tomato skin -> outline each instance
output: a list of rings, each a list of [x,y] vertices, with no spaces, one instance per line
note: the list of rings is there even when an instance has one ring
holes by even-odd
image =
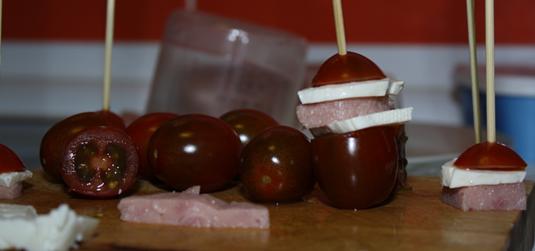
[[[237,175],[239,162],[240,142],[236,133],[229,125],[219,119],[204,115],[191,114],[180,116],[176,119],[162,125],[153,136],[149,144],[149,163],[153,167],[155,176],[167,186],[180,191],[196,185],[201,185],[201,192],[212,192],[224,189],[230,186]]]
[[[133,121],[126,129],[127,134],[131,137],[133,141],[137,151],[139,159],[139,170],[138,174],[143,177],[151,181],[154,177],[153,171],[148,162],[147,156],[148,146],[151,137],[162,124],[173,119],[177,119],[178,115],[171,113],[150,113],[142,116]]]
[[[380,68],[372,61],[364,56],[354,52],[347,52],[347,54],[342,56],[338,54],[333,55],[323,63],[313,79],[312,82],[313,87],[317,87],[325,85],[344,83],[355,81],[361,81],[381,79],[386,78],[386,77]]]
[[[136,181],[138,168],[138,157],[133,143],[131,139],[125,131],[114,127],[106,126],[97,126],[87,128],[73,136],[67,144],[64,158],[61,169],[61,176],[69,191],[75,194],[95,198],[109,198],[121,195],[132,189]]]
[[[268,128],[278,125],[278,122],[270,116],[260,111],[251,109],[237,109],[223,114],[220,118],[229,124],[237,133],[241,142],[242,148],[246,146],[251,140],[263,131]]]
[[[25,170],[24,164],[23,163],[14,151],[2,144],[0,144],[0,174],[4,173],[13,172],[21,172]]]
[[[122,129],[125,129],[124,123],[120,117],[113,113],[108,111],[98,111],[96,112],[86,112],[73,115],[58,122],[49,129],[44,136],[41,142],[40,149],[40,159],[42,167],[52,180],[59,181],[61,180],[60,168],[65,154],[65,147],[68,141],[77,133],[89,127],[96,126],[111,126]]]
[[[476,144],[464,151],[457,159],[454,164],[457,168],[475,170],[504,171],[523,171],[527,167],[527,163],[512,149],[503,144],[499,143],[481,142],[483,143]]]
[[[297,130],[286,126],[276,126],[266,130],[252,140],[244,149],[241,156],[240,179],[244,193],[248,199],[257,202],[288,202],[295,201],[300,199],[311,191],[315,182],[313,174],[312,155],[312,150],[311,145],[306,136]]]

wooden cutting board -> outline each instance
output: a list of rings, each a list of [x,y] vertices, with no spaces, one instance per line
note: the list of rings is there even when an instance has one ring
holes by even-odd
[[[32,204],[39,213],[45,213],[63,203],[67,203],[79,213],[99,218],[100,222],[95,236],[81,245],[81,250],[265,250],[450,250],[502,250],[506,248],[531,250],[534,234],[534,196],[531,191],[534,184],[526,183],[526,189],[531,192],[528,200],[528,210],[523,212],[463,212],[441,203],[439,198],[441,186],[438,177],[409,177],[409,183],[412,188],[400,192],[392,202],[382,207],[359,211],[334,209],[323,204],[313,196],[305,201],[291,204],[270,205],[271,228],[267,230],[239,229],[205,229],[129,223],[120,221],[117,206],[118,200],[90,200],[73,197],[65,193],[63,187],[44,180],[41,172],[35,172],[34,177],[29,181],[22,197],[13,201],[0,200],[0,203]],[[244,201],[237,188],[214,194],[221,199]],[[155,193],[161,190],[145,182],[140,182],[135,194]]]

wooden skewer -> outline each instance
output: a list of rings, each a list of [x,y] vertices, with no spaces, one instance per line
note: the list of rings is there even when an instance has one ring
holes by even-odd
[[[487,114],[487,141],[491,143],[496,142],[495,115],[495,86],[494,79],[495,75],[494,60],[494,0],[486,0],[485,4],[486,28],[486,92]]]
[[[473,118],[475,136],[475,140],[476,144],[481,142],[481,118],[480,111],[479,88],[478,72],[477,63],[477,48],[475,31],[474,10],[474,0],[467,0],[467,20],[469,44],[470,58],[471,87],[472,96]]]
[[[106,30],[105,44],[104,67],[103,92],[103,110],[110,110],[110,99],[111,77],[111,70],[112,52],[113,36],[114,22],[114,18],[115,0],[108,0],[107,5]]]
[[[339,55],[347,55],[346,44],[344,27],[343,14],[342,9],[341,0],[333,0],[333,8],[335,23],[336,33],[337,39],[338,51]]]

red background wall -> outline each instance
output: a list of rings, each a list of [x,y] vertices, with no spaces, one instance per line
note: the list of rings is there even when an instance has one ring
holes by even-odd
[[[349,42],[376,43],[401,43],[466,44],[466,13],[464,0],[345,0],[343,4],[346,23],[346,35]],[[105,8],[106,0],[4,0],[4,35],[7,39],[28,40],[102,40],[104,36]],[[299,34],[314,42],[335,42],[330,0],[265,0],[261,1],[241,0],[198,0],[198,6],[200,10],[274,27]],[[160,39],[167,16],[176,8],[182,8],[184,4],[182,0],[117,0],[115,36],[117,40],[130,41],[151,41]],[[497,0],[495,5],[496,31],[496,43],[515,44],[535,44],[535,0]],[[483,41],[484,0],[476,0],[478,33],[479,40]]]

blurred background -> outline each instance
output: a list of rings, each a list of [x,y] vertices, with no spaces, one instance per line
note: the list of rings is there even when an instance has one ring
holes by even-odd
[[[4,0],[3,35],[0,71],[0,125],[15,132],[1,135],[1,141],[18,141],[17,130],[25,130],[24,126],[42,124],[45,131],[58,118],[84,111],[101,109],[101,88],[106,1],[102,0]],[[465,1],[437,0],[394,1],[390,0],[358,1],[348,0],[343,2],[346,32],[349,49],[369,57],[391,77],[405,81],[406,87],[401,96],[403,106],[414,106],[413,123],[431,124],[449,128],[458,128],[469,125],[471,109],[463,93],[463,84],[469,84],[464,65],[468,63],[468,55]],[[173,11],[185,8],[186,2],[178,0],[116,0],[115,43],[113,53],[111,107],[114,112],[140,114],[146,111],[156,72],[160,48]],[[330,0],[255,1],[237,0],[199,0],[191,2],[199,12],[252,25],[256,28],[273,29],[304,40],[304,66],[306,70],[298,85],[305,86],[319,65],[330,56],[336,53],[336,41]],[[535,1],[529,0],[496,1],[496,64],[507,69],[498,72],[497,82],[503,82],[501,89],[509,96],[531,99],[530,89],[535,83],[535,23],[533,19]],[[479,44],[479,61],[484,63],[484,0],[476,0],[477,32]],[[525,117],[535,117],[533,108],[526,112]],[[33,149],[19,147],[19,151],[28,152]],[[459,137],[471,140],[468,132]],[[507,82],[515,82],[510,88]],[[513,89],[522,91],[506,92]]]

